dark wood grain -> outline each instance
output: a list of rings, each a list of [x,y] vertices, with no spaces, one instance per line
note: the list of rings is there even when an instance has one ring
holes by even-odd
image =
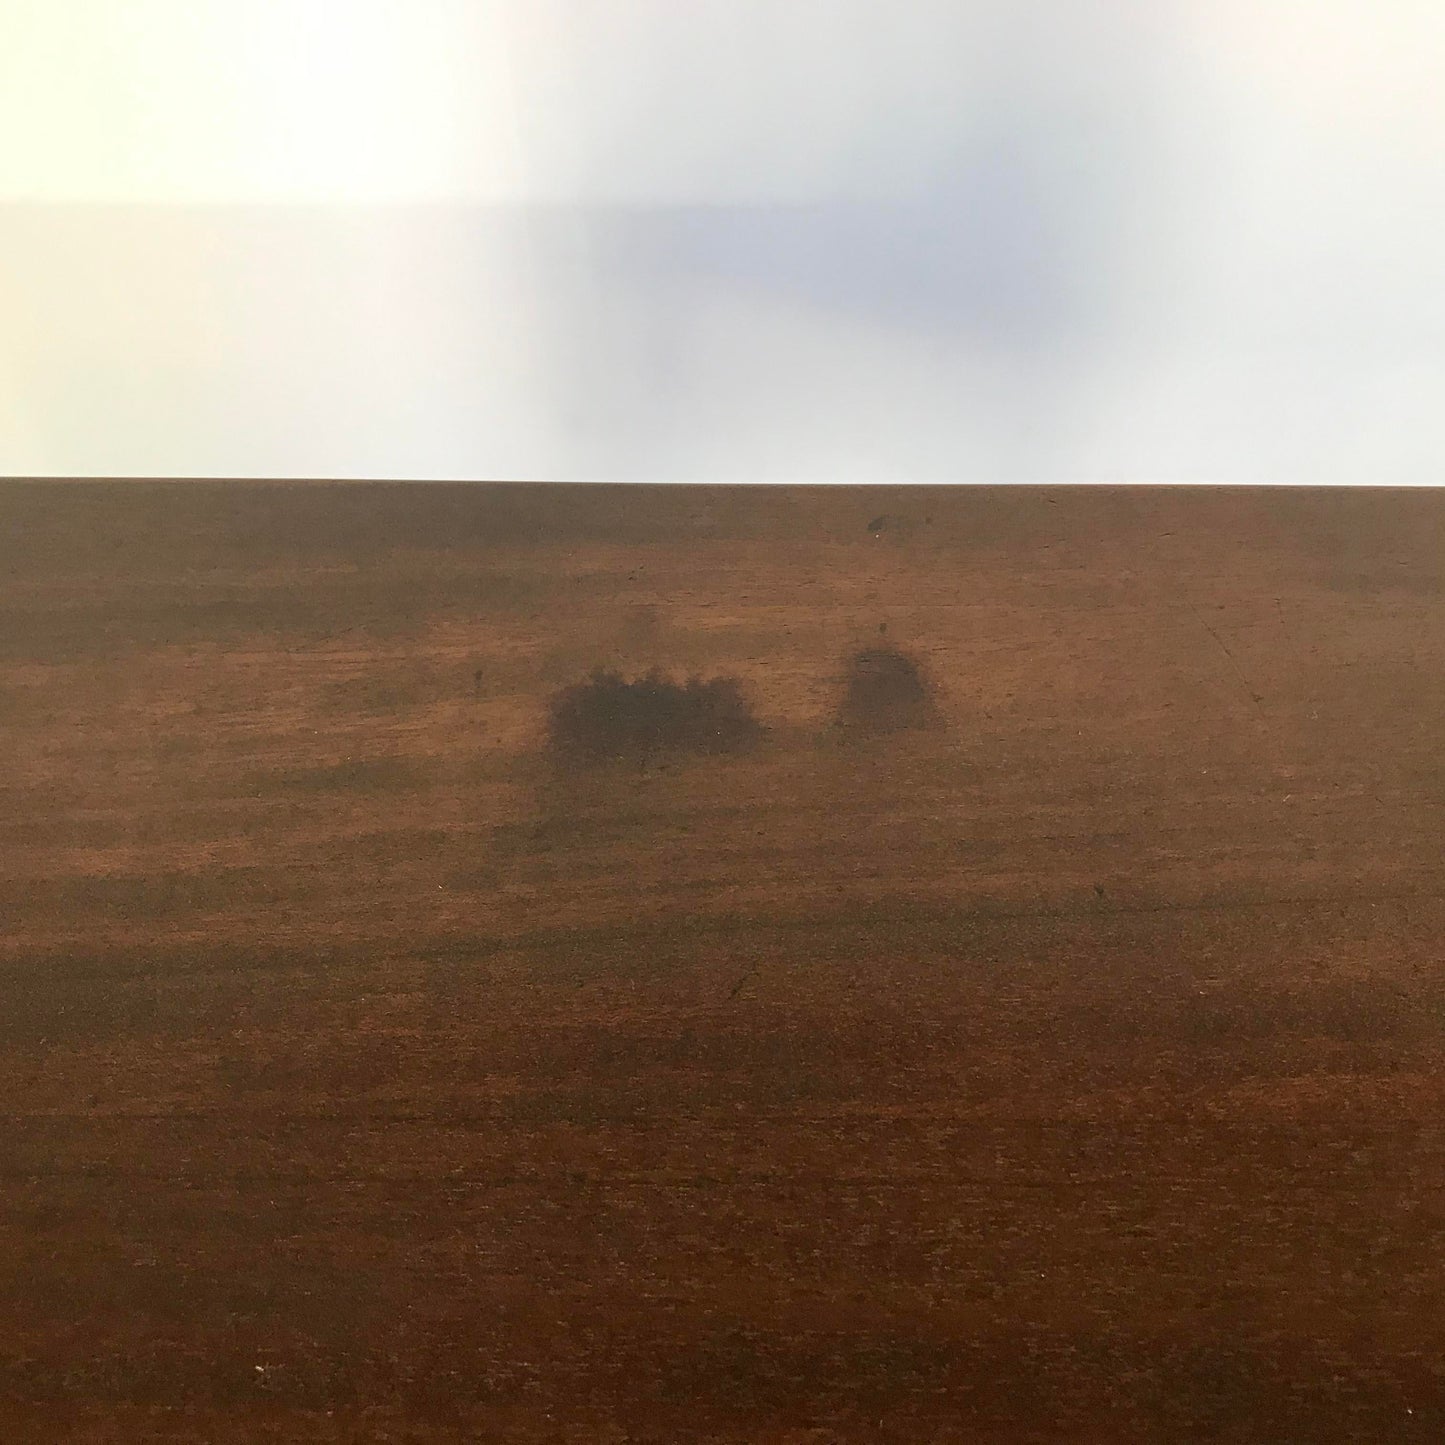
[[[1445,787],[1445,496],[1431,492],[768,489],[14,483],[0,487],[0,903],[5,921],[0,979],[0,1438],[19,1441],[1434,1441],[1445,1437],[1445,866],[1440,853]],[[737,677],[768,733],[751,752],[585,766],[546,753],[548,698],[601,666],[633,676],[651,668]],[[849,653],[873,644],[905,649],[934,681],[943,727],[871,737],[831,726]]]

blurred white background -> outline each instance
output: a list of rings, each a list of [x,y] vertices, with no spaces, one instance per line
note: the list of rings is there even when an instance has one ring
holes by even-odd
[[[1445,164],[1445,5],[1429,0],[394,0],[0,0],[0,471],[14,475],[197,475],[636,480],[1440,482],[1445,451]]]

